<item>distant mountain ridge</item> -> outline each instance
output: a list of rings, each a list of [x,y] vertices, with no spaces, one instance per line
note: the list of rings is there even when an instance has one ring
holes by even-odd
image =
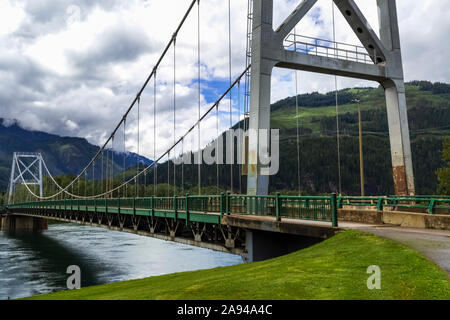
[[[99,150],[99,147],[91,144],[84,138],[70,137],[64,137],[39,131],[35,131],[23,129],[16,121],[6,121],[0,117],[0,190],[6,189],[8,182],[11,168],[12,156],[14,152],[40,152],[43,156],[46,163],[50,171],[54,176],[62,174],[78,174]],[[136,166],[137,163],[148,165],[152,163],[152,160],[134,153],[126,153],[114,151],[114,169],[116,173],[122,170],[124,159],[126,168]]]

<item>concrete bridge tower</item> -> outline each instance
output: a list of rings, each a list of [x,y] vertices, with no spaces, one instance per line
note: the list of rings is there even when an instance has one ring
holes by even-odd
[[[379,15],[380,37],[377,36],[356,4],[353,0],[333,0],[367,51],[364,61],[348,59],[340,53],[335,43],[328,56],[315,55],[313,50],[305,52],[285,49],[285,40],[299,22],[317,2],[317,0],[303,0],[275,31],[273,27],[273,0],[254,0],[253,11],[252,58],[250,116],[250,130],[270,129],[271,74],[274,67],[293,69],[375,81],[379,82],[385,89],[395,193],[399,195],[413,195],[415,191],[405,92],[397,13],[395,0],[377,0]],[[269,176],[263,174],[264,168],[258,154],[258,149],[262,145],[268,145],[268,141],[261,141],[262,137],[257,135],[249,135],[248,195],[263,195],[268,193]]]

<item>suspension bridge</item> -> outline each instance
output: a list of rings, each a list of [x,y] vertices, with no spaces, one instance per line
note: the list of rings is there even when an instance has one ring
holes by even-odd
[[[395,0],[376,0],[379,12],[380,38],[373,30],[354,0],[331,0],[333,11],[333,39],[319,39],[297,34],[296,27],[318,0],[303,0],[277,29],[273,24],[273,0],[248,0],[246,52],[246,66],[236,78],[232,78],[231,2],[228,0],[228,88],[212,103],[202,107],[202,92],[201,1],[193,0],[178,25],[146,80],[99,150],[74,179],[64,184],[52,175],[41,154],[14,153],[7,205],[3,210],[3,225],[15,230],[24,225],[36,229],[45,228],[46,219],[73,222],[140,234],[232,253],[245,255],[249,261],[261,260],[298,249],[309,243],[330,237],[339,231],[341,216],[360,222],[383,223],[383,213],[412,209],[436,216],[449,211],[450,199],[441,197],[414,197],[415,192],[403,75],[402,60]],[[376,81],[384,87],[388,114],[395,196],[371,197],[344,197],[333,194],[325,196],[305,196],[269,195],[269,179],[276,156],[276,134],[260,134],[270,131],[271,74],[274,67],[306,71]],[[181,107],[177,90],[177,44],[186,19],[197,19],[197,51],[194,55],[197,61],[198,110],[197,119],[186,131],[177,121]],[[126,153],[132,111],[137,114],[132,125],[136,126],[137,155],[141,150],[141,112],[144,96],[150,97],[153,110],[153,161],[148,167],[138,163],[135,167],[127,169],[124,156],[122,167],[117,165],[115,149]],[[173,124],[158,122],[158,108],[161,97],[158,78],[163,61],[171,61],[173,74]],[[362,46],[337,42],[334,25],[335,8],[347,20]],[[231,139],[243,148],[226,147],[227,164],[223,164],[223,146],[221,142],[224,114],[229,122],[228,129],[238,129]],[[173,141],[164,152],[157,153],[157,134],[160,130],[172,133]],[[187,194],[185,180],[187,172],[196,175],[198,194]],[[216,123],[216,131],[207,145],[201,143],[208,131],[201,126],[212,118]],[[202,164],[204,150],[208,149],[216,170],[204,172]],[[210,184],[216,184],[216,194],[202,194],[202,179],[207,173]],[[341,189],[339,121],[336,111],[337,125],[336,140],[339,174],[339,194]],[[299,130],[297,119],[297,139],[298,173],[300,168]],[[367,209],[375,209],[376,217],[367,213]],[[339,108],[336,89],[336,109]],[[296,177],[300,188],[300,174]],[[228,185],[222,184],[226,177]],[[298,120],[298,99],[296,106]]]

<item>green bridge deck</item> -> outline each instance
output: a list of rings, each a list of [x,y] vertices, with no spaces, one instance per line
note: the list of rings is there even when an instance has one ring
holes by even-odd
[[[34,212],[42,210],[56,210],[66,212],[89,212],[165,218],[177,220],[183,220],[187,223],[192,222],[201,222],[215,224],[221,224],[223,215],[230,214],[265,216],[272,216],[279,220],[283,218],[331,222],[333,226],[337,226],[337,200],[336,195],[312,197],[274,195],[276,196],[254,196],[224,194],[218,195],[171,197],[126,198],[98,199],[73,199],[20,203],[8,205],[5,209],[9,211],[20,210],[23,214],[29,209]]]

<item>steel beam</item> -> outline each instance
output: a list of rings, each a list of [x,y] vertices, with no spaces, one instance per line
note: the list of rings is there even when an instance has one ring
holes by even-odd
[[[357,37],[366,49],[374,63],[381,63],[386,61],[386,57],[388,53],[386,49],[362,13],[359,8],[353,0],[335,0],[334,2],[344,17],[347,21]]]

